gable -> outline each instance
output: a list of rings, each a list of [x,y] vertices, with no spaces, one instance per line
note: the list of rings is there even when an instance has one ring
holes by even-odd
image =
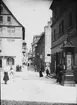
[[[15,17],[4,3],[2,1],[1,6],[1,16],[2,16],[4,20],[2,25],[8,25],[21,26],[23,27]],[[8,20],[9,16],[11,20],[10,24],[8,24]]]

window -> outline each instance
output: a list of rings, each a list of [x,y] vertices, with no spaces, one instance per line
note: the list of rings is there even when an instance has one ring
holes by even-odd
[[[3,21],[3,16],[0,16],[0,23],[4,22]]]
[[[72,13],[70,11],[69,16],[69,27],[72,26]]]
[[[64,32],[64,21],[63,19],[59,25],[59,34],[63,34]]]
[[[8,27],[8,32],[11,33],[15,33],[15,28],[13,27]]]
[[[2,32],[2,26],[0,26],[0,32]]]
[[[9,22],[11,22],[11,17],[9,15],[7,18],[8,23]]]
[[[57,40],[56,39],[56,29],[54,29],[53,34],[53,41]]]

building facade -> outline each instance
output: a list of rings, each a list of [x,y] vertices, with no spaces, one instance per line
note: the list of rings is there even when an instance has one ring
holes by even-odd
[[[50,72],[51,58],[51,33],[52,31],[51,26],[52,22],[52,18],[51,17],[49,22],[48,22],[47,26],[44,27],[45,37],[45,67],[48,67],[49,68],[49,72]]]
[[[22,50],[23,56],[22,63],[23,65],[27,65],[28,59],[28,53],[27,44],[24,39],[22,45]]]
[[[0,67],[1,69],[5,67],[5,66],[16,65],[14,66],[18,65],[22,66],[22,43],[25,38],[25,29],[18,21],[15,17],[7,7],[4,2],[1,2],[1,7],[0,22]]]
[[[73,55],[72,58],[72,66],[75,65],[77,65],[77,39],[76,24],[76,2],[73,0],[53,0],[52,4],[51,4],[50,8],[52,11],[52,26],[51,24],[52,32],[52,37],[51,41],[52,39],[51,43],[52,47],[51,45],[51,70],[52,72],[56,72],[56,66],[59,64],[65,65],[65,69],[66,67],[66,62],[64,56],[65,56],[62,49],[61,49],[63,45],[63,44],[68,37],[68,40],[72,43],[73,43],[74,46],[76,46],[75,51],[74,57]]]
[[[33,63],[35,66],[35,48],[37,45],[37,43],[40,38],[40,36],[38,35],[34,35],[36,36],[33,36],[32,49],[32,53]]]
[[[41,65],[44,71],[45,63],[45,32],[43,32],[40,36],[40,38],[37,43],[37,45],[35,49],[35,64],[37,67],[37,72],[38,70],[39,72]]]

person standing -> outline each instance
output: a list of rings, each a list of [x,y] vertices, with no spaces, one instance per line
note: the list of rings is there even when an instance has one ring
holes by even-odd
[[[39,76],[42,77],[43,77],[42,70],[43,72],[43,67],[41,63],[40,64]]]
[[[37,70],[37,66],[35,64],[35,73]]]
[[[59,82],[59,65],[57,65],[56,68],[56,78],[57,78],[56,82]]]
[[[46,72],[47,77],[49,75],[49,71],[47,67]]]
[[[55,81],[61,83],[62,77],[62,66],[61,65],[57,65],[56,71],[57,81]]]
[[[60,64],[59,70],[60,68],[59,73],[59,82],[61,85],[62,79],[62,65]]]
[[[47,65],[45,69],[46,71],[46,76],[50,75],[49,74],[49,67]]]
[[[8,76],[9,68],[7,65],[4,69],[4,75],[3,79],[6,85],[7,83],[7,82],[9,79],[9,74]]]

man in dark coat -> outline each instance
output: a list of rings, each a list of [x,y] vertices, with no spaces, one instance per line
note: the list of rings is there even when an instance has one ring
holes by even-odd
[[[43,77],[43,73],[42,75],[43,70],[43,66],[44,65],[40,64],[39,76],[42,77]]]
[[[46,72],[47,77],[49,75],[49,71],[47,67]]]
[[[55,81],[61,83],[62,77],[61,79],[62,75],[62,66],[61,65],[57,65],[56,72],[57,77],[57,81]]]

